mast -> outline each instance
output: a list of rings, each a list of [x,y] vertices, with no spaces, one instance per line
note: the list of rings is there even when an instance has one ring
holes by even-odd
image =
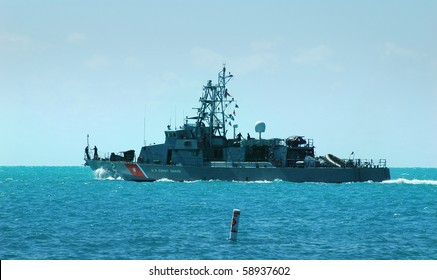
[[[226,136],[226,132],[227,132],[226,128],[226,124],[227,120],[225,112],[224,101],[223,99],[227,100],[227,97],[230,96],[227,91],[226,85],[229,80],[234,76],[229,73],[228,77],[226,74],[226,67],[224,63],[223,67],[223,69],[218,75],[218,81],[220,102],[220,106],[222,118],[223,130],[223,136]]]
[[[228,100],[228,96],[230,96],[227,91],[226,85],[233,76],[230,73],[226,76],[226,68],[224,64],[222,71],[218,72],[218,84],[213,85],[211,80],[208,81],[206,86],[203,87],[203,93],[199,101],[201,102],[201,106],[198,110],[197,125],[199,129],[198,136],[205,136],[205,131],[201,131],[203,127],[208,130],[209,146],[211,146],[213,137],[222,137],[226,138],[226,123],[228,117],[225,112],[227,107],[233,100]]]

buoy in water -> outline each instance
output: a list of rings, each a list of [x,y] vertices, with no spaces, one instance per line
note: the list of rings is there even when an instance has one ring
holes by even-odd
[[[234,209],[233,212],[231,224],[230,234],[229,238],[230,240],[235,241],[237,240],[238,228],[239,223],[240,211],[239,209]]]

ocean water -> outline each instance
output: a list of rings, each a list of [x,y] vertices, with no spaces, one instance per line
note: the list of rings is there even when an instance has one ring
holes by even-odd
[[[212,181],[182,182],[162,181],[151,183],[138,183],[108,178],[85,167],[0,167],[0,259],[106,259],[163,259],[167,260],[182,259],[245,259],[320,260],[377,259],[412,260],[437,259],[437,169],[396,168],[391,170],[392,180],[380,183],[369,182],[344,184],[272,182],[234,182]],[[228,240],[233,208],[241,209],[238,238],[236,242]]]

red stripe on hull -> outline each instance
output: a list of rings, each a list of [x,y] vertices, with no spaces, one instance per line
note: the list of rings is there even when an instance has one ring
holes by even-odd
[[[146,176],[144,172],[142,170],[137,164],[127,163],[125,165],[132,175],[137,177],[146,178]]]

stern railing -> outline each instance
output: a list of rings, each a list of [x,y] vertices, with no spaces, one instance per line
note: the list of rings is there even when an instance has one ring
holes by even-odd
[[[386,159],[373,160],[373,159],[367,160],[369,159],[353,159],[355,160],[349,159],[344,159],[344,163],[345,162],[347,167],[369,168],[386,168],[387,164],[387,163]]]

